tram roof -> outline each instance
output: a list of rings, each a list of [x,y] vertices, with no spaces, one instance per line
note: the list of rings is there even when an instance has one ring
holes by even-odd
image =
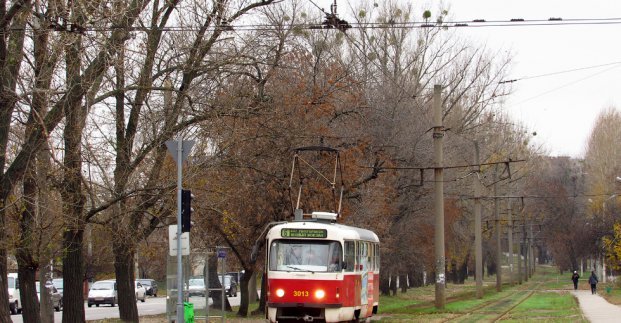
[[[361,240],[375,242],[379,242],[378,236],[373,232],[369,230],[335,223],[328,223],[317,221],[296,221],[282,224],[273,227],[268,234],[268,238],[276,238],[276,236],[280,236],[281,230],[286,228],[291,229],[324,229],[328,231],[327,239],[334,238],[339,238],[353,240]]]

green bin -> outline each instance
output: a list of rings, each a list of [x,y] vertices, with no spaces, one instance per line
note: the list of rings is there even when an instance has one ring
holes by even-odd
[[[607,294],[610,294],[612,290],[612,287],[610,286],[606,286],[606,287],[605,289]]]
[[[184,321],[187,323],[194,323],[194,314],[193,303],[188,302],[184,302]]]

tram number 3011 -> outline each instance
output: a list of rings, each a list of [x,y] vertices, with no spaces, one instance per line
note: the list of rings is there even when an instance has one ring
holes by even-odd
[[[293,296],[296,297],[307,297],[309,296],[309,292],[308,291],[300,290],[296,290],[294,291],[293,292]]]

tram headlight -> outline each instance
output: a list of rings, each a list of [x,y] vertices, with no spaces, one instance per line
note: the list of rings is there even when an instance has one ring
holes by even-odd
[[[276,296],[281,297],[283,297],[285,293],[286,292],[282,289],[277,289],[276,292]]]
[[[318,299],[323,299],[325,296],[325,291],[321,289],[315,291],[315,297]]]

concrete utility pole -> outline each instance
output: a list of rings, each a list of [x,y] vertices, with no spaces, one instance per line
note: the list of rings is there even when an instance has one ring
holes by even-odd
[[[528,270],[529,277],[533,277],[532,276],[534,272],[534,264],[535,266],[534,259],[534,249],[533,251],[534,240],[532,228],[532,222],[529,227],[528,236],[529,234],[529,246],[528,250],[529,254],[529,272]]]
[[[523,279],[522,270],[522,244],[519,239],[519,237],[516,238],[518,247],[518,252],[517,256],[518,260],[517,264],[518,270],[518,284],[522,284],[522,277]],[[515,233],[518,234],[518,232]]]
[[[497,175],[498,165],[499,164],[495,165],[493,190],[494,198],[494,208],[496,223],[496,243],[497,247],[496,260],[497,269],[496,280],[496,288],[497,292],[502,291],[502,242],[501,244],[502,227],[500,221],[500,215],[498,199],[496,180],[497,182]]]
[[[434,113],[433,138],[434,146],[434,156],[436,167],[434,170],[435,192],[435,238],[434,236],[436,266],[435,270],[436,274],[435,287],[435,306],[439,309],[444,309],[445,303],[445,256],[444,233],[444,212],[443,189],[443,135],[444,137],[442,102],[441,93],[442,90],[440,85],[434,85],[433,105]]]
[[[522,247],[524,255],[524,282],[528,282],[528,241],[526,238],[526,214],[522,213],[524,218],[524,225],[522,231]]]
[[[507,201],[508,207],[507,206],[508,215],[507,213],[508,221],[508,228],[507,232],[508,236],[508,253],[509,273],[509,283],[511,286],[514,284],[513,279],[513,240],[512,233],[513,227],[511,209],[511,201],[509,198]]]
[[[481,184],[479,176],[480,174],[480,167],[479,146],[478,141],[474,140],[475,150],[475,164],[474,189],[475,190],[474,197],[475,234],[475,265],[476,287],[476,294],[479,299],[483,297],[482,270],[482,248],[481,207],[481,203],[480,199],[481,195]]]

